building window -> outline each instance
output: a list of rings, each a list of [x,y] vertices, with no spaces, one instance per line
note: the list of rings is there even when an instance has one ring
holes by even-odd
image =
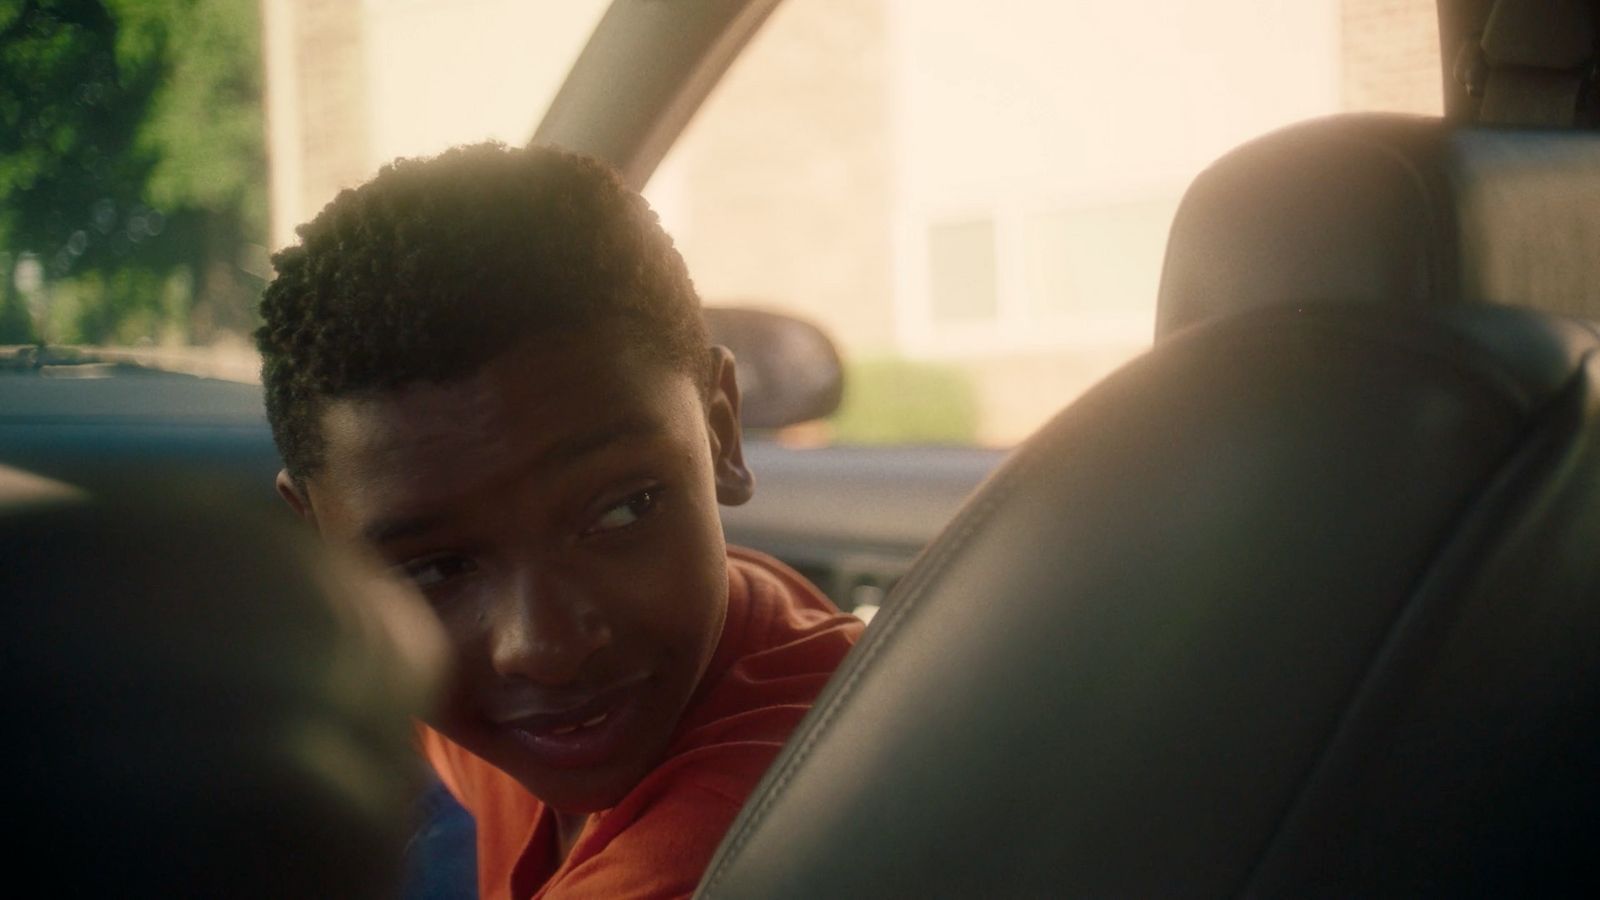
[[[903,280],[902,345],[914,354],[935,356],[977,354],[1067,347],[1136,346],[1149,342],[1166,238],[1180,195],[1173,187],[1136,196],[1076,203],[1059,200],[999,205],[986,215],[969,213],[960,217],[924,219],[914,232],[921,245],[912,247],[924,281]]]

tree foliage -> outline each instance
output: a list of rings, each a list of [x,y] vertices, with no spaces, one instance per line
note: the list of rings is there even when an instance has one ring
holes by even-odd
[[[33,327],[49,340],[99,343],[143,339],[208,340],[223,331],[248,331],[259,281],[245,270],[265,238],[265,169],[258,12],[255,0],[0,0],[0,257],[6,298],[0,304],[0,342],[18,339],[20,294],[11,268],[27,263],[43,274],[42,285],[28,298],[35,311]]]

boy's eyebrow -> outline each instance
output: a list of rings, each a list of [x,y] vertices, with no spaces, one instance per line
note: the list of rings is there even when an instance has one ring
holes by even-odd
[[[527,469],[544,469],[567,465],[589,454],[624,440],[655,435],[663,429],[662,423],[651,417],[640,415],[627,415],[611,421],[589,432],[567,437],[542,451],[528,464]]]
[[[627,439],[653,435],[661,431],[663,425],[652,418],[643,416],[624,416],[588,432],[565,438],[540,452],[526,465],[518,468],[523,471],[561,467],[572,463],[590,454]],[[424,534],[438,526],[445,517],[436,513],[380,519],[362,529],[362,537],[371,545],[379,545]]]
[[[362,531],[363,539],[372,545],[379,545],[423,534],[433,529],[442,521],[442,517],[433,515],[378,520],[368,525]]]

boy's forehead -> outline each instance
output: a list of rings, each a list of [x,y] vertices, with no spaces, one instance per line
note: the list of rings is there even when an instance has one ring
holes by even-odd
[[[368,490],[403,487],[410,479],[425,478],[440,482],[525,464],[542,455],[558,458],[607,440],[692,432],[703,413],[699,392],[684,371],[611,335],[526,339],[466,376],[444,382],[417,382],[386,390],[332,399],[324,403],[319,422],[325,450],[322,470],[311,479],[325,488],[361,484]]]
[[[554,414],[546,427],[554,427],[574,413],[596,405],[611,407],[654,403],[657,386],[673,379],[674,367],[631,340],[621,328],[600,326],[580,331],[526,337],[466,372],[443,380],[418,379],[382,389],[360,391],[323,400],[320,418],[325,433],[348,432],[357,419],[367,423],[374,418],[391,420],[397,431],[430,430],[429,426],[448,426],[453,429],[494,427],[507,419],[525,421],[547,408]]]

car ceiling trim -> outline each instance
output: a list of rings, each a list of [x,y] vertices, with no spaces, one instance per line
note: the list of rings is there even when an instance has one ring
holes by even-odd
[[[555,145],[604,160],[616,168],[630,187],[640,190],[716,84],[781,0],[616,0],[606,11],[551,104],[531,142]],[[663,34],[674,35],[674,41],[662,41]]]

